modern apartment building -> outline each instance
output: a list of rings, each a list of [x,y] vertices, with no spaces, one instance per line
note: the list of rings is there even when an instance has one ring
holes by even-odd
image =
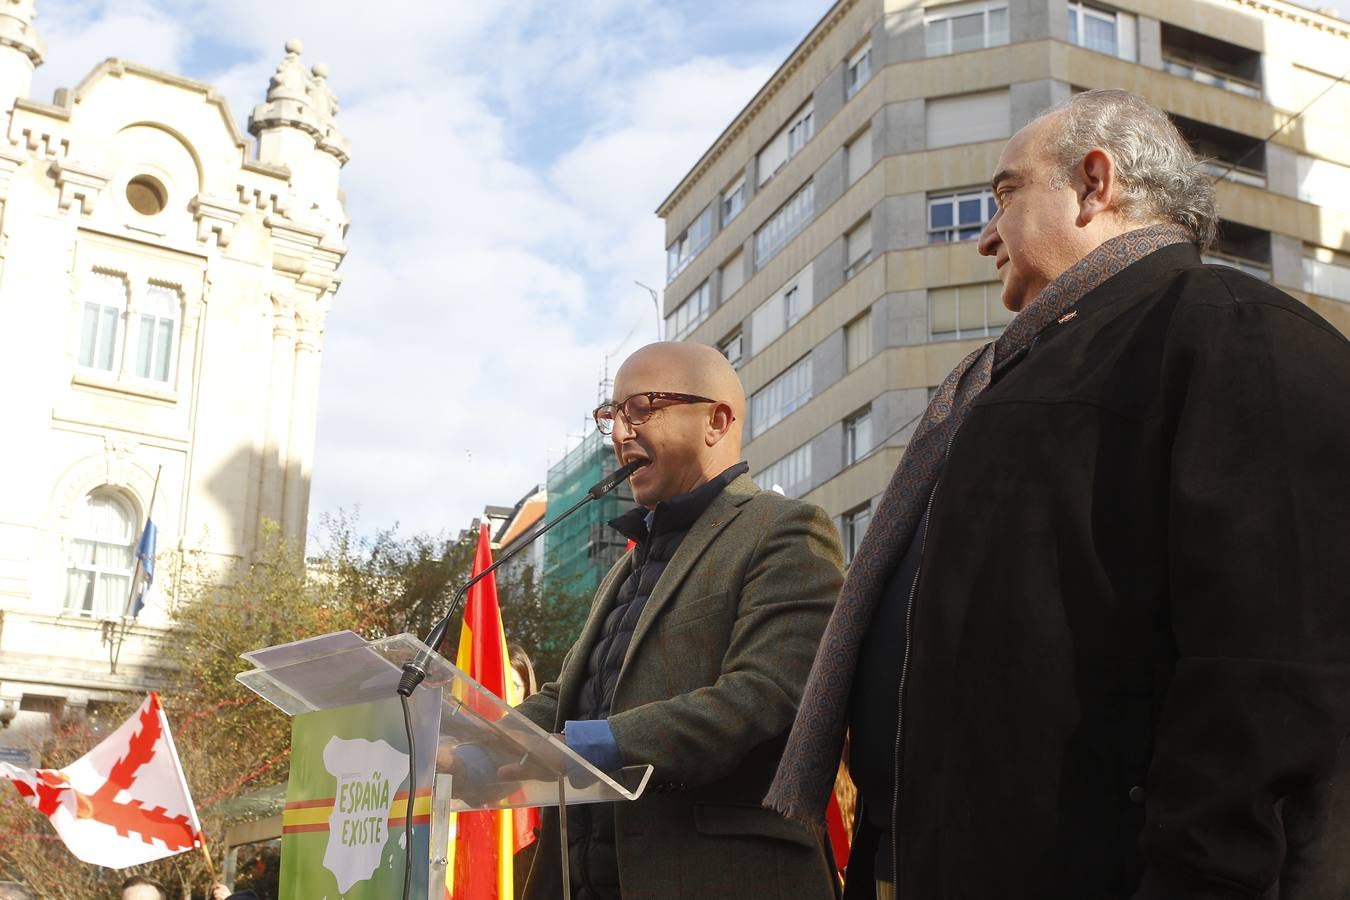
[[[1350,62],[1350,24],[1281,0],[1124,0],[1113,5],[1049,0],[930,2],[919,0],[838,0],[657,210],[666,223],[668,271],[665,305],[669,337],[715,344],[738,367],[749,398],[746,454],[757,482],[818,503],[835,517],[850,558],[933,388],[968,351],[998,334],[1009,320],[991,262],[977,255],[975,239],[995,209],[988,181],[1007,138],[1042,109],[1086,88],[1121,88],[1138,93],[1169,112],[1183,133],[1213,162],[1223,224],[1209,260],[1245,269],[1303,300],[1346,333],[1350,330],[1350,87],[1340,79]]]

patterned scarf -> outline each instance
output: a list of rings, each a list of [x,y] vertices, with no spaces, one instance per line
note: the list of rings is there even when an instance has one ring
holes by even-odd
[[[1174,224],[1145,226],[1108,240],[1047,285],[1014,319],[996,340],[972,352],[956,366],[936,391],[876,509],[870,525],[849,568],[836,607],[824,632],[785,751],[764,805],[816,829],[820,827],[836,773],[844,738],[849,697],[860,648],[875,610],[920,523],[952,439],[995,374],[1026,348],[1043,329],[1060,318],[1089,292],[1133,263],[1166,246],[1193,241],[1186,230]]]

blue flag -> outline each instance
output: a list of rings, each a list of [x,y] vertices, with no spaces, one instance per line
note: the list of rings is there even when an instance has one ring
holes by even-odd
[[[135,594],[131,615],[133,619],[137,618],[144,605],[145,595],[153,582],[155,565],[154,560],[156,543],[157,529],[152,520],[147,519],[143,532],[137,546],[136,556],[143,574]]]

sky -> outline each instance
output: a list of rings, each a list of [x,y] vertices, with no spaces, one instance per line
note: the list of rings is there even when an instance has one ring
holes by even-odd
[[[341,285],[326,324],[310,512],[311,536],[322,513],[359,512],[360,528],[457,533],[488,505],[513,505],[587,429],[603,375],[657,334],[657,312],[641,282],[661,290],[664,278],[664,227],[653,211],[828,8],[830,0],[666,0],[574,0],[562,5],[534,0],[371,3],[361,0],[37,0],[38,28],[47,45],[46,61],[34,78],[33,97],[47,99],[54,88],[75,85],[103,58],[113,56],[206,81],[225,96],[242,129],[291,37],[304,42],[303,63],[325,63],[341,105],[337,125],[352,143],[352,158],[341,173],[351,223]],[[1345,18],[1350,0],[1335,4]]]
[[[37,0],[37,25],[48,50],[32,95],[45,100],[56,87],[76,85],[102,58],[116,56],[211,83],[225,96],[240,126],[263,96],[288,37],[304,42],[303,63],[326,63],[341,106],[336,122],[353,147],[341,177],[351,221],[342,281],[326,323],[310,512],[311,534],[321,513],[359,510],[360,528],[457,533],[488,505],[514,505],[588,428],[602,376],[657,333],[657,311],[640,283],[664,287],[664,228],[654,209],[827,9],[827,0],[672,3],[630,0],[394,3],[251,0]]]

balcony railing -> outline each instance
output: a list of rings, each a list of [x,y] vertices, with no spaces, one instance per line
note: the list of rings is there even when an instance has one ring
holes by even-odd
[[[1271,280],[1271,269],[1269,265],[1229,254],[1213,251],[1209,251],[1202,255],[1202,261],[1207,264],[1213,264],[1227,266],[1240,270],[1254,277],[1267,282]]]
[[[1250,97],[1260,99],[1262,94],[1260,85],[1191,62],[1173,58],[1164,58],[1163,67],[1168,73]]]
[[[1241,166],[1231,166],[1222,160],[1215,159],[1202,162],[1203,169],[1217,178],[1261,188],[1266,188],[1267,180],[1265,173]]]

